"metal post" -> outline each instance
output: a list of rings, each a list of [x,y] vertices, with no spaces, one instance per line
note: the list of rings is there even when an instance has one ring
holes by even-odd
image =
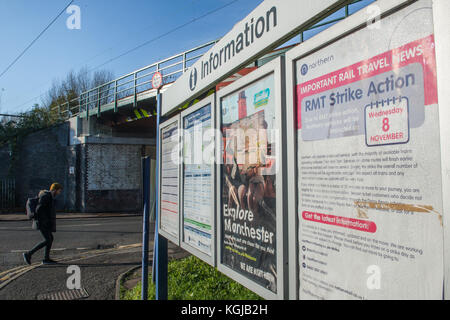
[[[135,71],[134,76],[134,103],[133,101],[134,106],[132,107],[137,108],[137,74]]]
[[[150,166],[150,157],[142,158],[143,178],[143,198],[144,204],[143,227],[143,233],[142,256],[142,287],[141,296],[142,300],[148,300],[148,258],[149,236],[149,213],[150,203],[149,198]]]
[[[16,197],[15,196],[15,192],[16,188],[15,179],[13,181],[13,192],[12,196],[13,198],[12,202],[13,204],[13,208],[15,208],[16,204],[15,206],[15,201]]]
[[[4,181],[2,181],[4,180],[0,181],[1,183],[0,188],[1,186],[0,190],[1,188],[0,201],[0,208],[2,208],[3,210],[4,206]]]
[[[155,225],[154,268],[155,274],[154,278],[156,283],[156,300],[168,300],[168,285],[167,281],[168,269],[168,244],[167,239],[159,235],[158,229],[159,225],[159,219],[158,215],[159,209],[159,196],[158,198],[159,183],[160,153],[159,155],[160,143],[160,134],[161,106],[161,95],[158,90],[157,101],[157,144],[156,165],[156,187],[155,210],[156,214]]]
[[[98,87],[97,92],[97,99],[96,103],[97,107],[97,117],[99,118],[101,116],[101,112],[100,95],[100,87]]]
[[[88,103],[89,105],[89,101],[88,98],[89,100],[89,96],[88,94],[86,98],[86,93],[85,95],[85,100],[84,100],[86,103],[86,116],[89,122],[89,107]]]
[[[117,113],[118,111],[117,94],[117,88],[118,84],[117,79],[114,83],[114,113]]]

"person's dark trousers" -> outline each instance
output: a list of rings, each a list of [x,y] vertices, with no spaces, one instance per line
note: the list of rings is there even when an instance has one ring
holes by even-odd
[[[53,236],[51,231],[46,229],[40,229],[41,234],[45,240],[42,242],[38,244],[31,250],[27,253],[31,256],[30,257],[36,252],[41,249],[45,247],[44,258],[44,260],[49,260],[50,258],[50,253],[53,241]]]

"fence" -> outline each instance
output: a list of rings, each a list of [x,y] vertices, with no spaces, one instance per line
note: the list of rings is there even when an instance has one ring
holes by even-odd
[[[86,112],[88,117],[90,113],[100,113],[103,105],[114,104],[115,111],[117,111],[117,105],[118,101],[126,97],[134,96],[134,103],[136,106],[137,100],[137,95],[141,93],[152,89],[151,79],[156,72],[161,72],[163,76],[163,85],[174,81],[180,76],[219,40],[215,40],[155,63],[138,70],[83,93],[77,98],[55,107],[53,109],[58,112],[60,117],[66,119],[80,114]]]
[[[5,209],[11,209],[15,208],[15,180],[13,179],[2,179],[4,180],[0,180],[0,210]]]

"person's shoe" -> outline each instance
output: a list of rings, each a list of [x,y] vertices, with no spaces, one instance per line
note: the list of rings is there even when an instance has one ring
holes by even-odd
[[[29,253],[27,252],[28,253],[23,253],[23,258],[26,263],[26,264],[31,265],[31,257]]]
[[[45,265],[52,265],[57,264],[57,262],[53,260],[49,259],[46,259],[42,261],[42,264]]]

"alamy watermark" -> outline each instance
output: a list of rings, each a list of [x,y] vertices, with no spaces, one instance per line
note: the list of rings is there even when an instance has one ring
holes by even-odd
[[[199,165],[204,164],[211,165],[215,164],[236,165],[257,165],[261,167],[266,167],[270,166],[275,172],[274,173],[278,172],[279,166],[278,155],[281,155],[279,141],[280,133],[278,129],[256,129],[250,128],[246,130],[242,129],[227,129],[224,134],[218,129],[197,130],[191,131],[181,129],[179,135],[173,135],[168,139],[163,142],[167,144],[168,149],[163,147],[163,153],[169,155],[171,163],[178,165],[182,163],[185,165]],[[218,141],[219,150],[219,154],[215,154],[216,150],[215,141]],[[181,145],[185,146],[181,157],[179,149]],[[184,140],[181,142],[177,141],[179,136]]]
[[[366,9],[366,14],[368,15],[367,24],[367,28],[371,30],[376,29],[381,29],[381,8],[377,5],[369,5]]]
[[[366,284],[368,289],[371,290],[380,290],[381,288],[381,269],[379,266],[375,265],[371,265],[367,268],[366,272],[369,276],[367,279]]]
[[[68,278],[66,282],[66,287],[70,290],[77,290],[81,289],[81,270],[79,266],[75,265],[70,265],[67,269],[66,273],[71,275]]]
[[[81,28],[81,10],[79,6],[75,5],[71,5],[66,9],[66,13],[70,15],[67,19],[66,21],[66,25],[69,30],[80,30]]]

